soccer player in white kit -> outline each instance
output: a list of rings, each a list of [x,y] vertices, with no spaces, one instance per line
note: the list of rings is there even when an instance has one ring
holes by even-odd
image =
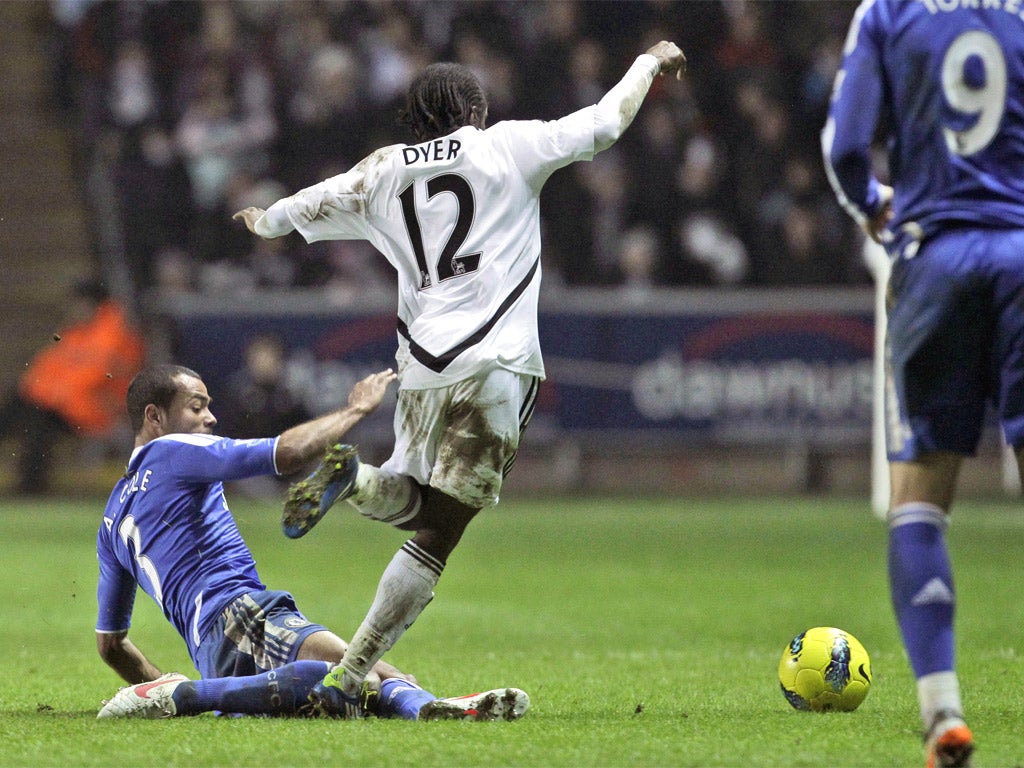
[[[633,121],[656,74],[683,73],[686,58],[676,44],[662,40],[636,59],[622,79],[596,104],[554,121],[503,121],[486,129],[487,101],[481,85],[468,67],[450,63],[431,64],[411,83],[404,118],[420,143],[388,146],[375,151],[350,170],[276,202],[269,209],[247,208],[235,214],[256,235],[274,239],[296,230],[308,241],[364,238],[375,246],[398,272],[398,363],[400,376],[393,455],[379,468],[359,463],[352,446],[338,447],[293,493],[284,511],[285,533],[294,538],[307,532],[337,499],[347,499],[364,515],[416,533],[396,554],[382,576],[374,602],[340,663],[324,680],[322,696],[341,705],[354,701],[369,669],[398,639],[429,602],[447,559],[476,512],[497,503],[504,474],[510,469],[544,372],[536,322],[541,271],[539,196],[552,172],[610,147]]]

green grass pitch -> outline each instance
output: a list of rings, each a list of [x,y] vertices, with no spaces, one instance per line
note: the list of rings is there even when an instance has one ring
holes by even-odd
[[[116,691],[119,681],[94,652],[94,540],[103,501],[0,502],[3,632],[0,636],[0,765],[7,766],[484,766],[923,766],[913,685],[889,606],[885,573],[885,531],[865,500],[577,498],[509,499],[474,522],[451,560],[433,602],[388,658],[442,696],[513,684],[530,692],[534,707],[515,723],[275,720],[205,716],[164,721],[95,721],[100,700]],[[1024,765],[1024,587],[1020,565],[1024,519],[1019,503],[966,501],[958,507],[949,533],[958,589],[958,659],[968,715],[978,743],[976,767]],[[365,614],[381,571],[405,535],[352,514],[332,514],[305,539],[290,542],[279,531],[277,506],[235,498],[232,507],[268,585],[293,591],[306,614],[347,636]],[[836,625],[858,636],[871,655],[875,681],[865,703],[854,713],[818,714],[793,711],[779,692],[775,671],[783,648],[795,633],[815,625]],[[132,637],[161,668],[194,674],[181,642],[146,596],[139,594]]]

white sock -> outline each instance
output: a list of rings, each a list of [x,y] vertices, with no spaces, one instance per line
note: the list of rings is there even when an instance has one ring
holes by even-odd
[[[348,500],[363,516],[397,526],[410,520],[418,514],[422,505],[422,497],[418,487],[411,477],[388,472],[374,466],[360,463],[356,483],[356,490]]]
[[[340,665],[344,669],[340,686],[347,695],[356,695],[370,669],[394,644],[411,625],[433,597],[433,590],[445,565],[423,550],[410,540],[397,552],[382,575],[374,601],[366,617],[352,639]]]
[[[944,710],[959,715],[963,712],[959,685],[957,676],[954,671],[944,671],[925,675],[917,680],[917,686],[921,715],[926,730],[931,726],[936,714]]]

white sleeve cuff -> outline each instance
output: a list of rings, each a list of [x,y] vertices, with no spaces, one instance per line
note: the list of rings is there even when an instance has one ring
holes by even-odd
[[[286,203],[284,199],[273,204],[254,224],[254,229],[257,235],[264,238],[275,238],[288,234],[293,231],[294,227],[286,211]]]
[[[277,450],[280,438],[280,435],[274,439],[272,455],[275,475],[280,476],[282,473],[278,467],[277,458]]]

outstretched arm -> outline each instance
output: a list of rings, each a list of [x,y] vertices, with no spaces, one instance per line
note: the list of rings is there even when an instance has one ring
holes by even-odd
[[[265,239],[281,237],[297,230],[309,242],[325,239],[366,239],[364,190],[368,188],[367,175],[387,156],[385,147],[362,160],[347,172],[305,188],[290,196],[280,199],[265,210],[258,207],[249,207],[236,212],[232,218],[243,222],[249,231]]]
[[[365,377],[353,387],[345,407],[287,430],[279,438],[275,457],[278,473],[289,474],[299,470],[323,452],[326,448],[340,440],[351,428],[379,406],[389,384],[397,379],[397,375],[390,369]]]
[[[100,632],[96,633],[98,651],[102,659],[124,679],[128,684],[137,684],[160,678],[161,672],[128,638],[127,631],[114,633]]]
[[[639,57],[622,78],[600,101],[595,107],[595,151],[602,151],[612,146],[631,124],[645,97],[656,74],[674,73],[680,81],[686,66],[686,60],[682,51],[673,42],[661,41]]]

